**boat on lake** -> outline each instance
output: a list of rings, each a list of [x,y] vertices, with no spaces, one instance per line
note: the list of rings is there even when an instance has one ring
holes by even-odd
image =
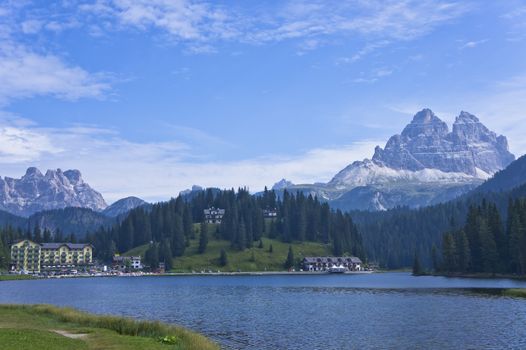
[[[333,273],[342,274],[347,272],[348,270],[347,268],[341,265],[339,266],[333,266],[328,269],[328,273]]]

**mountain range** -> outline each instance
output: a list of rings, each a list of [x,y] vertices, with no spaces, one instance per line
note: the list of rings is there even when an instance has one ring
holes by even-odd
[[[480,185],[487,179],[510,164],[516,157],[508,151],[507,137],[495,134],[482,124],[476,116],[463,111],[457,116],[451,131],[446,123],[439,118],[428,108],[417,113],[401,133],[391,137],[383,148],[377,146],[371,159],[353,162],[337,174],[327,183],[305,184],[295,185],[284,179],[272,187],[277,191],[299,191],[317,196],[329,202],[333,208],[348,210],[384,210],[400,206],[407,206],[413,208],[426,206],[448,201],[470,191]]]
[[[509,151],[506,137],[497,135],[482,124],[476,116],[462,111],[454,122],[452,130],[429,109],[424,109],[416,114],[400,134],[392,136],[383,148],[377,146],[371,159],[353,162],[338,173],[327,183],[296,185],[284,179],[275,184],[273,188],[279,195],[285,190],[315,195],[320,199],[328,202],[332,207],[347,210],[360,210],[377,211],[398,207],[419,208],[445,202],[463,195],[473,190],[485,192],[490,185],[511,188],[524,183],[522,173],[526,171],[525,162],[512,162],[516,158]],[[90,232],[101,226],[109,226],[122,219],[131,209],[149,204],[137,197],[122,198],[108,207],[102,195],[87,184],[78,170],[49,170],[44,174],[34,167],[30,167],[20,179],[0,176],[0,224],[23,228],[38,226],[52,230],[59,229],[67,233],[74,232],[81,233]],[[181,191],[181,195],[189,200],[204,189],[195,185],[191,190]],[[504,173],[500,171],[509,165],[511,170]],[[491,182],[483,182],[494,175]],[[221,191],[214,188],[212,192]]]

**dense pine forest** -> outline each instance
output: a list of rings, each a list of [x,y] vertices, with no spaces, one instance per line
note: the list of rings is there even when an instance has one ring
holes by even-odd
[[[506,220],[502,219],[496,204],[485,201],[480,205],[470,207],[463,228],[446,232],[443,236],[442,251],[442,259],[438,260],[437,254],[434,259],[435,270],[450,273],[493,273],[516,274],[522,275],[526,273],[526,199],[518,199],[509,201]]]
[[[310,241],[330,244],[334,255],[350,254],[365,258],[361,237],[349,214],[331,210],[328,204],[320,202],[311,196],[306,196],[301,193],[293,194],[286,192],[282,199],[278,199],[273,191],[266,190],[259,196],[252,195],[245,189],[220,191],[206,190],[188,197],[180,196],[167,202],[155,204],[149,209],[139,208],[134,210],[119,224],[109,229],[102,228],[92,234],[87,235],[86,239],[94,244],[98,257],[104,260],[109,260],[115,252],[125,252],[135,247],[153,242],[146,254],[146,260],[170,262],[172,258],[182,256],[191,239],[199,238],[201,252],[206,251],[206,244],[210,238],[228,240],[233,248],[241,250],[257,245],[262,237],[278,239],[284,242],[299,242]],[[201,224],[198,237],[193,223],[202,223],[204,219],[203,210],[211,207],[225,209],[225,214],[220,225]],[[276,211],[276,218],[264,219],[264,210]]]
[[[495,192],[485,192],[477,190],[470,194],[446,203],[418,209],[398,208],[383,212],[368,212],[356,211],[350,213],[363,238],[363,242],[369,261],[374,261],[383,267],[391,269],[412,266],[415,252],[420,259],[424,268],[432,268],[433,246],[440,249],[444,232],[451,230],[457,230],[464,227],[470,207],[480,205],[484,201],[494,203],[501,217],[507,217],[509,199],[517,199],[526,197],[526,184],[510,190],[503,191],[489,187],[490,182],[484,187]]]

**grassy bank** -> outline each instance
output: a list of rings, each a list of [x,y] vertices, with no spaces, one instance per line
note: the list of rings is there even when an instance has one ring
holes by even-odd
[[[516,288],[518,289],[506,289],[502,291],[502,295],[505,296],[513,297],[526,298],[526,289],[520,289]]]
[[[227,272],[234,272],[239,270],[245,272],[268,271],[284,271],[283,265],[287,257],[289,245],[293,248],[295,259],[299,261],[306,256],[321,256],[332,255],[331,247],[320,243],[309,242],[295,243],[284,243],[274,239],[262,238],[263,248],[258,248],[258,242],[254,242],[254,247],[243,251],[239,251],[232,248],[229,241],[210,239],[205,253],[201,254],[198,253],[198,239],[191,240],[190,246],[185,249],[184,255],[173,260],[173,272],[186,272],[207,270]],[[224,266],[219,265],[219,259],[221,248],[226,250],[228,258],[228,264]],[[148,246],[140,246],[126,253],[126,255],[143,255]],[[272,246],[272,252],[270,252],[270,246]]]
[[[120,317],[92,315],[69,308],[62,308],[46,305],[0,305],[0,340],[1,348],[5,350],[23,349],[113,349],[117,350],[132,349],[160,349],[197,350],[220,349],[217,345],[202,336],[184,329],[156,322],[137,321]]]
[[[23,280],[32,279],[35,277],[28,275],[0,275],[0,281],[4,281],[19,280]]]

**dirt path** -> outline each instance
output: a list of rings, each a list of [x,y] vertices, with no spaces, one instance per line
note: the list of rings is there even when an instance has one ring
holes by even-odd
[[[65,337],[73,339],[80,339],[84,338],[88,336],[88,334],[82,333],[71,333],[66,331],[60,330],[52,330],[52,332],[54,332]]]

